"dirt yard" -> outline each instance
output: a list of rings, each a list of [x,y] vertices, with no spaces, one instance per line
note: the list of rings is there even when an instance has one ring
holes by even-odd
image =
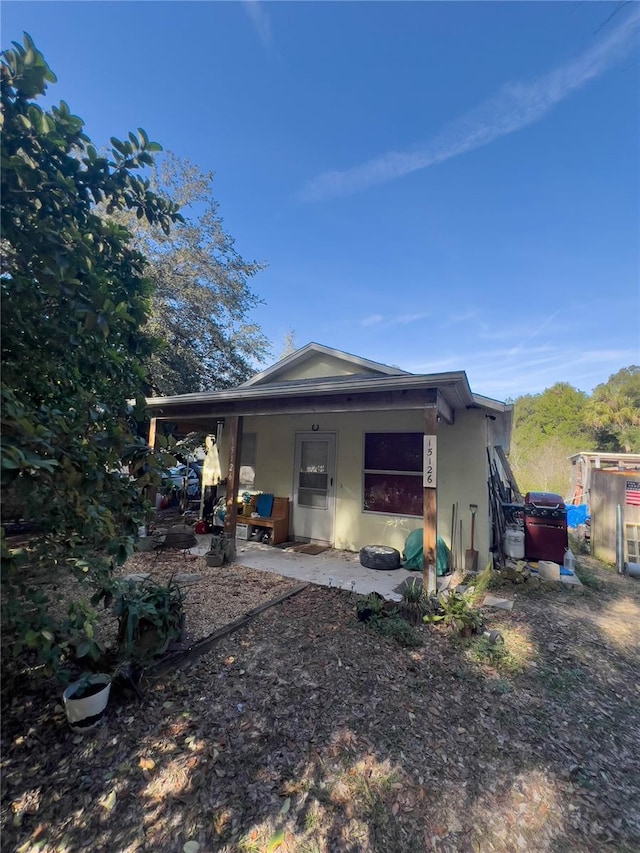
[[[505,646],[491,647],[483,640],[455,640],[436,627],[421,626],[424,646],[407,651],[355,620],[355,595],[313,586],[269,610],[188,665],[147,683],[144,702],[112,700],[103,727],[84,738],[68,730],[56,686],[28,695],[3,695],[2,766],[2,849],[8,851],[196,851],[308,853],[438,851],[454,853],[501,851],[637,851],[640,847],[640,650],[640,582],[621,578],[586,558],[588,588],[532,591],[518,587],[501,592],[515,598],[514,611],[486,611],[490,626],[502,630]],[[228,601],[261,582],[256,571],[228,569],[223,619],[255,605],[253,599],[229,610]],[[268,599],[285,589],[261,591]],[[194,593],[201,607],[206,596]],[[221,620],[209,613],[211,626]]]

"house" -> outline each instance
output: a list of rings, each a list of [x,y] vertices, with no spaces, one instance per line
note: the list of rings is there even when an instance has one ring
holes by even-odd
[[[165,421],[180,433],[197,430],[209,434],[209,463],[204,467],[210,483],[226,479],[227,506],[234,507],[238,489],[273,493],[290,499],[289,535],[292,539],[326,544],[336,548],[355,551],[369,544],[389,545],[402,551],[408,532],[423,527],[427,564],[433,562],[437,534],[449,545],[457,538],[460,553],[470,547],[471,505],[477,506],[474,547],[479,551],[481,567],[490,559],[492,524],[487,482],[492,459],[499,466],[509,449],[513,407],[471,392],[465,371],[417,375],[311,342],[234,389],[148,399],[152,416],[150,444]],[[227,533],[235,532],[234,512],[227,515]],[[463,533],[460,549],[460,523],[452,517],[456,502]]]

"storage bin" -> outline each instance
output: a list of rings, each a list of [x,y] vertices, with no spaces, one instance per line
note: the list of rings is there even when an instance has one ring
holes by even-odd
[[[236,524],[236,538],[246,540],[248,540],[249,536],[249,531],[250,527],[246,524]]]

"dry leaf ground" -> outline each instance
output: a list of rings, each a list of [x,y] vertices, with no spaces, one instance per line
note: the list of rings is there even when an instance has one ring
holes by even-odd
[[[486,611],[491,625],[502,630],[506,643],[497,650],[480,640],[456,641],[437,628],[421,627],[425,646],[406,651],[355,620],[355,595],[313,586],[260,615],[249,626],[224,638],[206,655],[147,684],[143,703],[112,701],[105,724],[91,736],[79,737],[67,729],[57,687],[4,697],[2,744],[2,849],[8,851],[181,851],[186,841],[198,842],[200,853],[277,850],[292,853],[448,851],[629,851],[640,850],[640,703],[639,680],[640,582],[617,576],[585,557],[595,589],[504,590],[516,599],[513,612]],[[260,585],[260,573],[234,568],[225,587],[225,601],[198,595],[210,627],[237,615],[229,600],[239,601],[245,588]]]

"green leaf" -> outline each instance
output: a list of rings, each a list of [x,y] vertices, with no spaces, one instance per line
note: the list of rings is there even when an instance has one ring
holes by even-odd
[[[280,810],[280,815],[284,816],[285,815],[289,812],[291,804],[291,799],[292,798],[288,797],[284,800],[284,802]]]
[[[267,845],[267,853],[270,853],[281,845],[284,840],[284,830],[280,829],[271,836]]]

